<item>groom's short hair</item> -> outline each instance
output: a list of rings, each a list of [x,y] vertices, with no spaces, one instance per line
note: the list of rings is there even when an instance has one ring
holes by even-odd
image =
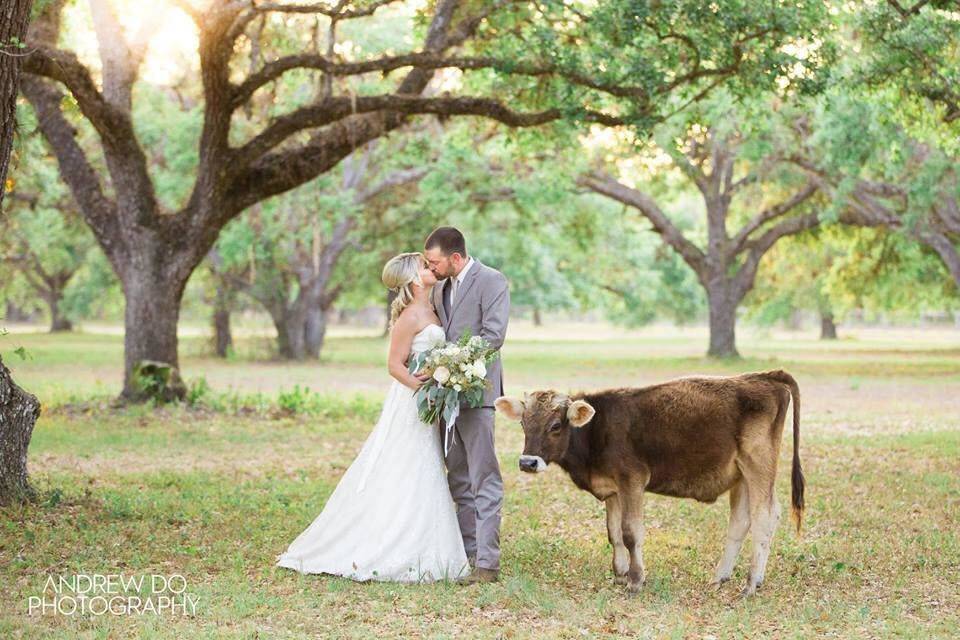
[[[458,253],[465,258],[467,257],[465,238],[459,230],[453,227],[439,227],[430,233],[425,242],[424,249],[429,250],[433,248],[438,248],[442,251],[444,255],[448,256],[454,253]]]

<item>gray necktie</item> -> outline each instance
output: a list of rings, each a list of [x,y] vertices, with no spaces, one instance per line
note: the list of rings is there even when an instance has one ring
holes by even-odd
[[[454,278],[452,287],[451,298],[451,310],[455,303],[458,289],[460,282],[458,278]]]
[[[450,279],[446,279],[444,284],[441,297],[444,311],[446,316],[449,320],[451,307],[450,303],[451,287]]]

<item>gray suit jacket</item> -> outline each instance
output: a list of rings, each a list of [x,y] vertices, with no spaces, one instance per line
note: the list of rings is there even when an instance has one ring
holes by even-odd
[[[440,280],[434,287],[431,298],[449,341],[456,341],[468,330],[471,336],[479,335],[486,339],[494,349],[500,349],[506,336],[510,304],[508,282],[504,275],[473,258],[474,262],[461,285],[448,317],[443,302],[444,287],[448,285],[449,279]],[[494,400],[503,395],[502,363],[499,357],[488,369],[486,378],[490,383],[484,395],[482,407],[493,407]]]

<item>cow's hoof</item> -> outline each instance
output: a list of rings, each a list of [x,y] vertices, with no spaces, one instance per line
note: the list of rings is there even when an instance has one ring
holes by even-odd
[[[748,585],[739,593],[739,597],[742,599],[748,598],[756,594],[757,589],[759,588],[760,584],[756,584],[756,585],[748,583]]]
[[[626,584],[626,590],[629,595],[634,596],[638,594],[641,590],[643,585],[643,581],[639,581],[633,582],[628,580]]]
[[[628,577],[625,575],[615,575],[614,580],[614,584],[619,585],[628,585]]]
[[[714,591],[718,591],[722,589],[724,585],[730,581],[730,577],[724,577],[722,578],[715,579],[709,583],[708,587],[714,590]]]

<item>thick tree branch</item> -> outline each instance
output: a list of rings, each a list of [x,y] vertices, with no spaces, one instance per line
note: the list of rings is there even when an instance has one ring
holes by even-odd
[[[926,5],[931,1],[929,0],[919,0],[913,5],[905,7],[896,0],[887,0],[887,4],[894,8],[897,13],[903,18],[908,18],[918,13]]]
[[[744,262],[735,276],[735,292],[741,299],[752,288],[759,263],[764,254],[779,240],[785,236],[797,234],[815,227],[820,223],[818,213],[809,213],[804,215],[793,217],[782,221],[770,228],[759,237],[748,241],[744,244],[747,254]]]
[[[461,23],[461,30],[451,36],[451,29],[454,15],[459,7],[459,0],[437,0],[435,11],[423,43],[423,50],[427,52],[439,53],[450,47],[459,45],[465,39],[474,33],[480,22],[471,23]],[[396,93],[418,95],[422,93],[433,76],[433,70],[413,68],[404,78],[397,87]]]
[[[134,218],[139,225],[148,227],[157,224],[157,201],[147,167],[147,160],[136,136],[129,110],[107,101],[97,88],[88,69],[71,53],[52,48],[46,41],[53,41],[57,31],[44,24],[45,16],[31,26],[31,34],[36,36],[33,52],[24,62],[24,71],[27,76],[41,76],[58,81],[69,89],[83,114],[95,129],[100,139],[118,202],[117,213]]]
[[[77,58],[72,52],[63,51],[40,44],[30,43],[32,54],[25,59],[23,69],[24,73],[48,78],[62,83],[70,92],[83,114],[102,137],[112,137],[119,134],[114,127],[118,125],[123,118],[122,111],[110,105],[97,88],[90,72]]]
[[[496,69],[511,74],[537,77],[550,76],[561,77],[577,85],[598,90],[619,97],[629,97],[645,101],[649,95],[645,87],[601,82],[590,76],[553,65],[540,65],[488,57],[452,57],[428,51],[424,51],[353,62],[337,62],[327,55],[312,53],[286,56],[268,63],[237,86],[234,93],[233,107],[237,108],[247,101],[255,91],[293,69],[312,69],[321,71],[331,76],[351,76],[377,72],[385,74],[395,70],[410,67],[425,70],[452,68],[463,70]]]
[[[354,199],[357,204],[363,204],[378,197],[387,191],[396,187],[420,181],[429,172],[429,168],[424,166],[397,170],[389,174],[375,184],[364,189],[358,190]]]
[[[934,250],[940,256],[955,282],[958,288],[960,288],[960,254],[954,242],[947,235],[930,230],[924,229],[915,231],[915,234],[919,240]]]
[[[324,130],[313,132],[308,142],[294,148],[258,156],[281,142],[295,131],[291,119],[280,118],[247,144],[245,151],[232,153],[229,165],[234,170],[224,175],[222,206],[211,212],[217,225],[224,223],[248,206],[262,199],[298,186],[333,167],[357,148],[403,125],[411,104],[404,99],[415,99],[426,87],[433,72],[415,68],[410,71],[399,84],[395,95],[362,98],[363,109],[354,109],[355,101],[349,98],[339,98],[340,102],[320,101],[341,112],[339,119],[332,118],[311,107],[306,108],[303,128],[313,128],[310,123],[330,124]],[[453,17],[458,5],[457,0],[439,0],[424,41],[423,51],[436,53],[470,35],[478,26],[486,10],[466,19],[450,34]],[[501,6],[503,0],[489,6]]]
[[[484,116],[501,122],[513,127],[525,127],[539,125],[559,118],[561,113],[556,109],[530,113],[517,112],[490,98],[470,97],[439,97],[429,98],[412,95],[386,94],[388,95],[327,98],[276,119],[258,135],[236,150],[232,173],[236,173],[256,160],[294,134],[305,129],[313,129],[336,123],[354,115],[387,111],[409,115],[418,114],[431,114],[443,116],[462,115]],[[620,119],[604,114],[588,114],[588,119],[613,126],[623,123]]]
[[[253,163],[229,182],[226,188],[224,206],[219,209],[225,222],[256,202],[296,187],[331,169],[356,149],[400,126],[402,122],[385,114],[368,114],[364,116],[351,117],[333,124],[321,133],[315,133],[307,143],[288,150],[270,153]]]
[[[937,224],[943,228],[943,230],[960,238],[960,204],[955,197],[944,197],[942,202],[934,203],[933,211]]]
[[[253,11],[261,13],[272,12],[310,14],[318,14],[341,20],[346,20],[370,16],[384,6],[397,3],[402,0],[373,0],[365,6],[349,9],[345,8],[348,3],[342,1],[333,6],[325,3],[305,3],[301,4],[272,2],[258,2],[254,0],[250,2]]]
[[[47,81],[25,74],[21,81],[21,90],[36,111],[40,130],[57,158],[61,176],[79,205],[81,212],[109,256],[112,250],[118,249],[119,230],[115,203],[104,195],[99,175],[94,170],[76,139],[77,131],[66,119],[59,108],[64,95]]]
[[[666,243],[676,250],[689,266],[702,278],[706,271],[706,259],[702,251],[686,238],[683,234],[668,218],[652,198],[641,192],[626,186],[608,176],[595,172],[579,176],[578,184],[595,192],[637,209],[650,221],[654,229]]]
[[[132,88],[147,49],[148,31],[152,26],[144,25],[131,43],[127,43],[111,0],[90,0],[90,4],[96,33],[102,66],[103,94],[110,104],[129,113],[131,109]]]
[[[670,145],[666,146],[660,146],[662,150],[669,155],[675,166],[679,169],[691,180],[702,194],[707,198],[710,194],[710,183],[709,178],[704,170],[695,161],[690,154],[684,152]],[[691,154],[695,151],[691,149]]]
[[[234,40],[229,33],[242,9],[242,4],[238,2],[212,3],[202,16],[202,26],[200,30],[199,53],[202,79],[204,90],[204,112],[203,125],[199,141],[197,177],[186,209],[196,214],[193,220],[193,227],[198,234],[209,228],[208,221],[218,213],[204,207],[204,203],[216,203],[222,191],[223,183],[222,167],[230,161],[231,151],[228,144],[232,111],[231,102],[233,90],[229,77]]]
[[[732,254],[739,253],[751,234],[762,227],[766,223],[784,215],[810,198],[817,192],[818,188],[814,183],[808,183],[805,187],[788,199],[762,211],[750,220],[736,235],[732,240],[731,249]]]

